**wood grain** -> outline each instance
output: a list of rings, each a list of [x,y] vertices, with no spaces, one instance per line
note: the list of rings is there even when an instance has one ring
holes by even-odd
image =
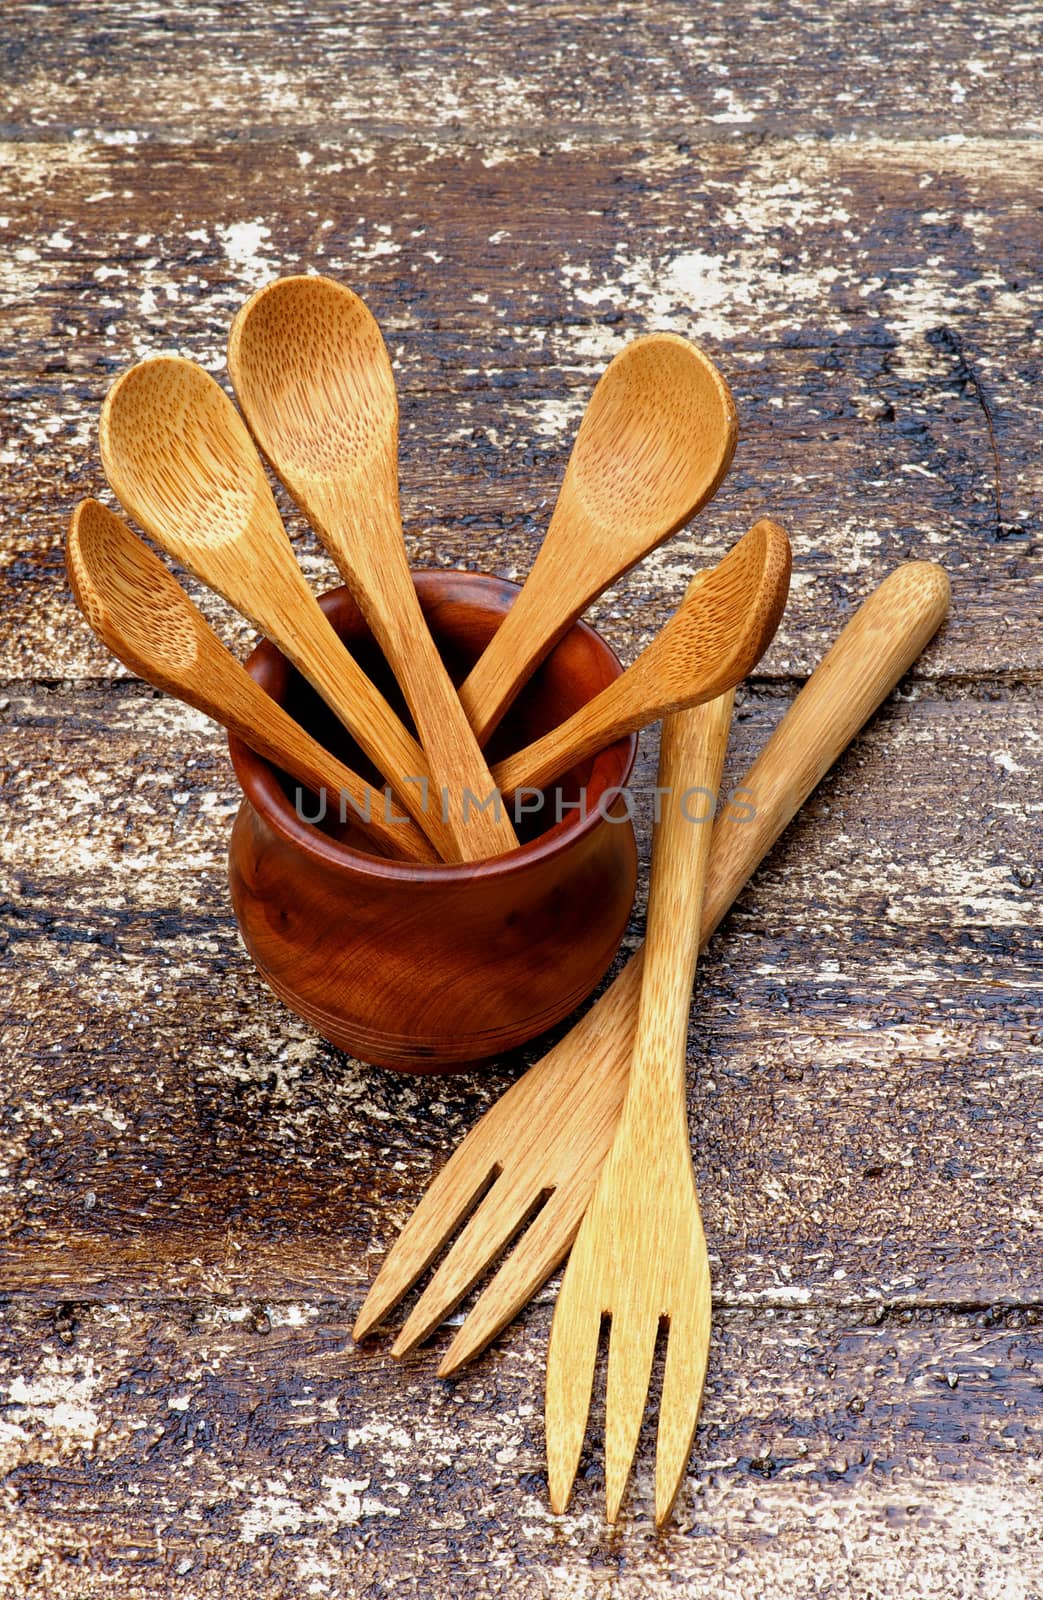
[[[527,0],[513,7],[507,28],[498,12],[429,7],[390,15],[379,0],[354,0],[348,9],[331,0],[284,0],[277,13],[258,3],[210,6],[190,21],[177,12],[143,15],[117,0],[68,0],[62,18],[25,0],[10,0],[4,77],[7,122],[58,136],[89,130],[132,131],[143,140],[173,131],[185,138],[300,142],[306,149],[352,138],[383,142],[407,127],[462,144],[483,141],[496,161],[518,141],[603,140],[669,134],[687,144],[746,136],[868,137],[897,130],[960,138],[977,132],[1014,133],[1037,127],[1038,62],[1025,52],[1036,11],[1022,4],[998,17],[973,0],[955,0],[934,18],[928,35],[914,0],[895,0],[856,12],[813,0],[794,15],[708,0],[697,20],[683,0],[639,0],[611,13],[589,0]]]
[[[505,1577],[524,1600],[562,1592],[562,1571],[579,1600],[684,1593],[713,1580],[726,1600],[770,1593],[777,1581],[798,1594],[809,1570],[824,1573],[837,1600],[890,1593],[901,1583],[919,1595],[992,1600],[1013,1589],[1030,1594],[1038,1545],[1038,1435],[1041,1413],[1039,1329],[1020,1310],[904,1311],[873,1321],[820,1307],[716,1314],[702,1422],[709,1449],[692,1466],[669,1540],[651,1533],[651,1474],[637,1474],[631,1517],[613,1539],[583,1510],[552,1521],[545,1513],[542,1422],[532,1402],[534,1349],[545,1344],[550,1310],[542,1308],[531,1333],[459,1385],[432,1385],[427,1371],[352,1350],[348,1319],[334,1300],[215,1299],[208,1294],[146,1309],[134,1303],[9,1306],[0,1326],[0,1389],[5,1401],[3,1451],[9,1507],[0,1570],[3,1600],[158,1596],[175,1590],[195,1596],[379,1593],[388,1587],[419,1600],[438,1583],[478,1596],[502,1596]],[[595,1424],[582,1467],[592,1490],[599,1488],[600,1425]],[[985,1463],[986,1477],[967,1483],[967,1458]]]
[[[237,313],[229,338],[228,364],[239,404],[258,444],[334,560],[394,672],[416,726],[448,836],[447,860],[480,860],[514,850],[520,843],[507,810],[483,807],[495,787],[462,703],[427,627],[415,591],[403,541],[398,488],[398,408],[393,372],[380,329],[364,302],[346,284],[324,275],[282,277],[256,293]]]
[[[372,0],[166,9],[9,0],[0,47],[0,316],[0,729],[0,1239],[4,1304],[0,1584],[2,1600],[83,1600],[177,1592],[190,1600],[441,1592],[584,1600],[704,1591],[735,1600],[815,1589],[833,1600],[1025,1600],[1038,1589],[1039,1249],[1033,1130],[1039,1107],[1040,465],[1041,66],[1034,6],[946,5],[800,6],[522,3],[505,19],[445,3],[395,14]],[[689,1039],[689,1112],[700,1132],[697,1175],[719,1288],[700,1456],[668,1542],[650,1540],[651,1480],[637,1476],[632,1519],[612,1542],[593,1520],[547,1521],[535,1377],[550,1318],[547,1295],[462,1384],[350,1349],[349,1329],[372,1271],[447,1152],[525,1063],[505,1062],[455,1088],[408,1085],[329,1052],[268,1002],[235,942],[222,875],[235,791],[217,730],[126,679],[75,620],[62,573],[61,538],[74,502],[101,489],[97,409],[115,373],[150,352],[178,350],[219,375],[233,310],[277,270],[345,275],[386,329],[401,399],[402,502],[411,561],[525,576],[547,523],[580,414],[603,364],[635,333],[666,327],[706,346],[730,382],[742,423],[733,474],[695,524],[598,602],[595,617],[628,662],[674,611],[689,579],[766,513],[792,533],[796,571],[785,626],[738,706],[732,776],[738,777],[853,606],[901,559],[935,557],[953,577],[953,620],[759,873],[702,960],[701,1011]],[[317,593],[337,579],[299,518],[289,517],[296,550]],[[239,652],[253,632],[204,594],[205,615]],[[580,1466],[597,1504],[600,1424]],[[654,781],[655,738],[646,738],[634,781]]]
[[[413,1085],[338,1056],[267,997],[236,940],[223,874],[237,794],[219,733],[192,712],[133,686],[14,694],[4,715],[2,1028],[8,1165],[2,1193],[3,1283],[26,1294],[90,1294],[107,1281],[158,1295],[199,1256],[254,1293],[305,1280],[321,1290],[324,1251],[349,1274],[358,1298],[436,1169],[528,1057],[453,1086]],[[690,1038],[690,1116],[700,1130],[698,1184],[714,1249],[713,1274],[735,1305],[788,1304],[795,1295],[836,1304],[1037,1302],[1043,1290],[1033,1232],[1026,1109],[1039,1099],[1035,990],[1041,968],[1031,904],[1038,873],[1039,711],[1027,692],[906,687],[890,701],[775,850],[703,958],[700,1019]],[[725,787],[736,783],[786,706],[786,697],[763,689],[740,700]],[[634,783],[647,791],[654,779],[655,741],[646,743]],[[982,818],[971,846],[954,793]],[[640,905],[627,943],[640,935]]]
[[[632,575],[596,611],[628,656],[671,614],[693,570],[711,563],[765,511],[791,530],[798,575],[789,606],[793,627],[763,664],[769,676],[806,675],[857,593],[901,559],[927,555],[944,563],[957,589],[953,623],[925,671],[1040,673],[1040,399],[1030,358],[1043,310],[1034,267],[1042,240],[1035,198],[1043,173],[1038,146],[997,142],[709,146],[694,167],[672,144],[558,151],[553,160],[521,151],[489,168],[479,152],[447,152],[402,141],[371,155],[321,150],[307,168],[276,147],[150,146],[148,185],[140,182],[140,155],[127,146],[17,145],[0,171],[0,211],[16,244],[3,265],[11,341],[0,354],[11,404],[4,463],[5,542],[0,581],[8,627],[0,644],[0,676],[96,674],[100,658],[69,640],[60,590],[60,533],[73,501],[102,487],[96,448],[97,407],[113,373],[145,352],[177,347],[218,370],[233,313],[249,290],[276,271],[314,265],[350,278],[385,327],[401,394],[403,509],[414,564],[460,564],[524,577],[546,526],[579,415],[601,365],[637,331],[668,325],[703,343],[719,362],[736,397],[743,430],[729,482],[692,528]],[[336,578],[294,520],[308,575],[323,589]]]

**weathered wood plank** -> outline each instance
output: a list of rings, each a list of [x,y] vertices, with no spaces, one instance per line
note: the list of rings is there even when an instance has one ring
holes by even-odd
[[[645,0],[614,10],[575,0],[533,0],[504,7],[433,4],[396,12],[375,0],[286,0],[275,10],[254,0],[193,6],[191,14],[118,0],[64,0],[60,9],[26,0],[8,0],[0,72],[7,124],[62,133],[84,129],[258,139],[337,136],[345,126],[370,139],[408,128],[461,139],[648,136],[668,129],[689,140],[780,132],[827,137],[899,128],[960,135],[1039,128],[1038,8],[1028,3],[990,9],[973,0],[955,0],[932,15],[929,29],[915,0],[855,7],[814,0],[798,9],[706,0],[696,13],[682,0]]]
[[[611,1537],[601,1523],[601,1419],[595,1414],[572,1509],[558,1520],[546,1511],[539,1364],[550,1317],[456,1384],[432,1383],[426,1360],[398,1366],[382,1354],[352,1349],[348,1321],[335,1306],[185,1303],[152,1312],[120,1306],[10,1309],[0,1328],[0,1450],[11,1514],[0,1532],[0,1584],[17,1600],[85,1600],[175,1592],[202,1596],[440,1594],[601,1597],[691,1593],[709,1583],[726,1600],[805,1590],[809,1571],[826,1576],[834,1600],[896,1594],[979,1600],[1033,1594],[1039,1549],[1039,1427],[1043,1417],[1040,1331],[1024,1313],[903,1313],[868,1328],[824,1311],[717,1316],[703,1414],[672,1537],[657,1539],[650,1524],[652,1440],[646,1429],[621,1533]],[[984,1469],[968,1482],[969,1459]]]
[[[633,575],[598,615],[660,622],[694,566],[710,559],[754,517],[769,509],[791,528],[797,560],[789,639],[765,659],[766,675],[805,673],[837,626],[844,605],[910,551],[943,559],[956,581],[954,621],[926,664],[929,673],[1040,672],[1040,403],[1030,346],[1043,314],[1036,264],[1043,237],[1036,203],[1043,162],[1036,146],[992,144],[750,145],[680,154],[673,147],[565,150],[547,158],[518,151],[489,168],[480,154],[398,144],[373,152],[320,152],[309,167],[273,147],[155,147],[147,166],[127,147],[23,145],[0,179],[0,212],[13,245],[0,269],[12,341],[0,352],[10,409],[0,459],[4,536],[0,592],[8,625],[0,642],[0,679],[77,676],[107,670],[69,622],[59,543],[72,502],[102,485],[96,445],[97,406],[113,372],[151,348],[174,347],[219,367],[229,320],[247,291],[280,268],[323,267],[355,282],[386,326],[403,386],[403,501],[414,559],[525,574],[543,532],[581,407],[599,368],[630,334],[665,324],[707,341],[734,385],[744,427],[737,465],[722,494],[693,530]]]
[[[4,1285],[49,1298],[139,1292],[335,1292],[354,1299],[434,1170],[521,1063],[464,1078],[417,1082],[353,1063],[321,1043],[266,993],[237,944],[223,874],[234,787],[218,738],[196,717],[142,691],[101,687],[12,697],[5,726],[2,843],[4,863],[4,1164],[0,1193]],[[1024,1302],[1042,1297],[1029,1131],[1043,1102],[1037,1034],[1040,957],[1032,900],[1038,873],[1040,738],[1037,707],[1025,691],[949,697],[927,686],[889,705],[772,857],[706,958],[691,1034],[691,1105],[701,1191],[724,1304]],[[736,780],[786,705],[782,694],[747,692],[728,769]],[[646,789],[654,782],[654,740],[646,740],[635,782]]]
[[[710,1591],[726,1600],[811,1591],[841,1599],[1037,1600],[1040,1545],[1039,1045],[1040,579],[1041,75],[1038,7],[881,5],[776,7],[635,0],[622,11],[562,0],[498,8],[208,0],[183,12],[114,0],[56,6],[8,0],[0,49],[0,522],[0,1296],[0,1600],[387,1594],[619,1597]],[[621,1539],[601,1527],[600,1417],[595,1416],[574,1513],[556,1524],[546,1511],[540,1398],[551,1289],[459,1385],[432,1383],[432,1351],[401,1369],[347,1333],[373,1267],[433,1172],[523,1060],[463,1079],[416,1083],[361,1066],[323,1046],[264,991],[237,944],[223,879],[234,788],[218,734],[121,677],[71,613],[59,547],[71,502],[100,488],[96,410],[113,373],[151,349],[178,348],[220,372],[229,318],[258,281],[307,266],[339,273],[363,291],[388,333],[402,392],[404,510],[413,560],[525,573],[537,546],[585,397],[602,365],[635,331],[670,325],[708,344],[737,392],[744,438],[726,490],[698,525],[604,599],[595,615],[627,658],[667,616],[688,574],[764,510],[791,528],[798,565],[785,629],[743,702],[729,772],[739,773],[852,604],[904,554],[935,555],[954,576],[953,622],[746,893],[704,963],[690,1038],[692,1128],[715,1280],[716,1322],[706,1407],[676,1537],[652,1538],[649,1436]],[[306,568],[318,588],[332,575],[297,522]],[[655,739],[643,749],[636,783],[653,781]],[[239,647],[249,632],[205,602]]]

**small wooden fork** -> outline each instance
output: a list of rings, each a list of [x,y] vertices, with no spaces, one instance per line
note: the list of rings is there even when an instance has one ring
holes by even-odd
[[[693,1173],[687,1117],[685,1077],[689,1010],[699,946],[700,922],[714,812],[735,695],[731,690],[708,704],[664,719],[658,781],[665,804],[654,831],[644,966],[628,1088],[616,1133],[570,1255],[554,1313],[547,1360],[546,1429],[550,1500],[556,1513],[565,1510],[577,1469],[586,1426],[602,1321],[610,1319],[605,1435],[607,1520],[616,1521],[640,1430],[659,1331],[665,1321],[668,1333],[657,1445],[655,1521],[661,1527],[672,1510],[694,1437],[708,1358],[711,1306],[709,1263]],[[690,810],[690,797],[698,797],[702,809]]]
[[[508,1089],[470,1131],[430,1185],[389,1252],[355,1322],[354,1338],[366,1338],[447,1249],[395,1341],[392,1354],[403,1356],[429,1337],[481,1279],[497,1267],[443,1356],[438,1375],[449,1376],[478,1354],[525,1306],[568,1253],[612,1140],[626,1088],[643,962],[640,950],[567,1034]],[[757,866],[826,772],[937,631],[949,607],[949,584],[943,570],[929,562],[899,566],[861,606],[802,690],[743,780],[741,791],[753,806],[753,816],[743,821],[726,810],[714,825],[701,940],[706,943]]]

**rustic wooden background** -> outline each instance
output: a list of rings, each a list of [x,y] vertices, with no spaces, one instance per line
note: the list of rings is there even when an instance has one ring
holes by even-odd
[[[403,1595],[638,1596],[1039,1597],[1041,1580],[1040,944],[1041,416],[1041,10],[1036,4],[849,0],[498,4],[219,0],[198,6],[10,1],[3,7],[0,208],[3,383],[0,716],[3,726],[0,1234],[0,1592],[5,1600]],[[281,269],[338,273],[363,292],[387,332],[401,386],[403,504],[414,561],[524,573],[539,543],[583,404],[602,365],[635,331],[674,327],[705,343],[734,385],[743,431],[732,477],[699,522],[603,600],[595,617],[625,658],[668,616],[690,574],[765,511],[789,527],[796,555],[792,602],[776,644],[743,694],[730,770],[749,760],[853,605],[904,556],[940,559],[954,580],[953,620],[761,870],[704,960],[691,1032],[691,1112],[717,1298],[707,1400],[674,1532],[653,1535],[648,1443],[619,1532],[603,1528],[598,1423],[570,1515],[552,1519],[543,1482],[542,1379],[550,1290],[460,1382],[434,1382],[431,1349],[401,1367],[348,1335],[366,1283],[433,1171],[522,1065],[420,1083],[360,1065],[324,1045],[267,995],[236,943],[223,870],[235,789],[220,735],[107,660],[73,610],[62,571],[62,530],[77,497],[104,491],[96,439],[99,400],[115,372],[149,351],[178,350],[223,375],[226,327],[245,294]],[[297,518],[303,563],[318,586],[333,575]],[[247,631],[208,601],[230,640]]]

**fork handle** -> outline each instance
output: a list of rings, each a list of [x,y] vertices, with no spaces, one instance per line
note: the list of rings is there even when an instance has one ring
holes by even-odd
[[[930,641],[948,612],[951,590],[944,569],[930,561],[913,561],[892,571],[854,614],[796,698],[736,792],[748,794],[754,815],[748,821],[723,812],[714,829],[711,867],[702,916],[701,944],[707,942],[754,870],[841,753]]]
[[[952,589],[943,567],[920,559],[895,568],[860,606],[798,694],[734,794],[748,796],[754,815],[748,820],[722,812],[714,826],[701,920],[699,950],[705,946],[749,879],[819,782],[929,643],[948,614]],[[645,949],[642,945],[588,1016],[597,1017],[601,1036],[627,1026],[643,976]]]
[[[687,1024],[700,940],[701,916],[715,812],[735,693],[730,690],[708,703],[664,719],[659,763],[658,796],[665,798],[654,828],[644,965],[628,1097],[672,1115],[684,1111]]]
[[[860,606],[794,700],[734,794],[748,794],[754,815],[749,821],[723,812],[714,825],[698,948],[703,949],[745,885],[812,791],[928,644],[948,614],[951,596],[949,579],[941,566],[923,560],[906,563],[893,570]],[[577,1027],[589,1026],[601,1049],[629,1059],[635,1010],[646,961],[642,945]]]

